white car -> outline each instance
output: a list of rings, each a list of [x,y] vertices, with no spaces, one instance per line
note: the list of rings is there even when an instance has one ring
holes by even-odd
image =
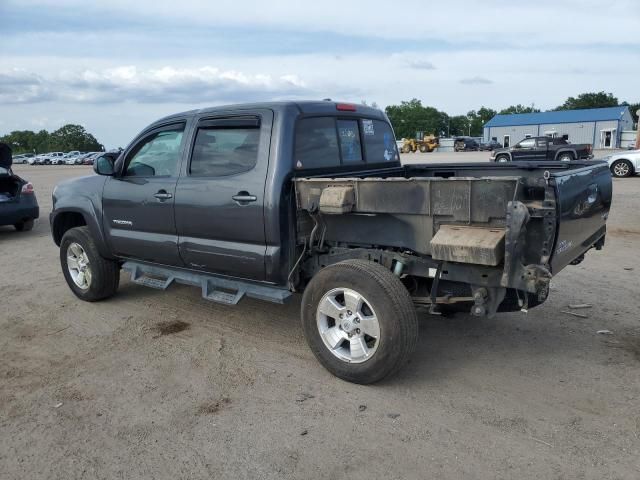
[[[53,152],[49,154],[48,153],[48,158],[51,164],[54,165],[62,165],[66,164],[65,154],[62,152]]]
[[[621,152],[607,156],[602,159],[607,161],[613,176],[619,178],[624,177],[628,177],[635,174],[640,174],[640,150],[632,150]]]

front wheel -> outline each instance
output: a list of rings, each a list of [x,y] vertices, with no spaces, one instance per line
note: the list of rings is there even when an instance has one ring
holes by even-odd
[[[633,172],[633,168],[630,162],[626,160],[617,160],[612,164],[610,169],[614,177],[621,178],[630,176]]]
[[[315,275],[305,290],[302,302],[302,326],[307,341],[316,358],[329,372],[346,381],[363,384],[373,383],[395,372],[404,365],[416,347],[418,335],[417,317],[412,300],[406,288],[392,272],[378,264],[362,260],[347,260],[325,268]]]
[[[64,277],[72,291],[78,298],[91,302],[101,300],[113,296],[117,290],[119,283],[119,266],[117,262],[103,258],[99,253],[87,227],[76,227],[67,231],[62,238],[60,246],[60,260]]]
[[[496,162],[503,163],[505,163],[509,161],[509,157],[506,155],[498,155],[496,158]]]

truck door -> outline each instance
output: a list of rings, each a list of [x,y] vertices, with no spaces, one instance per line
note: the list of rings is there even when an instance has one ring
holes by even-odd
[[[529,138],[521,141],[517,144],[512,147],[511,151],[512,161],[525,160],[533,160],[535,155],[534,151],[536,146],[535,139]]]
[[[259,110],[212,117],[201,117],[196,125],[190,154],[177,185],[176,196],[176,217],[180,254],[187,267],[230,276],[259,280],[265,279],[265,264],[266,248],[264,214],[264,193],[268,168],[273,112],[269,110]]]
[[[534,155],[536,160],[553,160],[554,150],[550,148],[549,138],[544,137],[540,137],[536,139],[536,146]]]
[[[147,132],[126,151],[119,176],[108,178],[103,189],[103,217],[104,227],[113,252],[120,256],[169,265],[182,265],[177,246],[177,236],[174,217],[174,197],[184,142],[183,136],[185,123],[179,123],[164,126]]]

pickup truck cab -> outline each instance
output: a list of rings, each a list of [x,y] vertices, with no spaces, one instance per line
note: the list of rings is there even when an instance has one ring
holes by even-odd
[[[581,159],[589,159],[593,158],[591,144],[572,144],[562,137],[554,137],[543,136],[537,137],[526,138],[510,148],[500,148],[492,150],[491,159],[496,162],[550,160],[569,161]]]
[[[129,272],[134,282],[164,290],[175,281],[200,287],[204,299],[235,305],[245,296],[280,303],[287,301],[295,291],[302,293],[301,314],[304,335],[317,359],[332,373],[351,382],[372,383],[399,369],[414,351],[418,335],[416,305],[436,314],[444,310],[461,310],[479,316],[530,308],[546,301],[551,276],[570,264],[579,262],[589,249],[603,247],[611,195],[611,175],[606,162],[523,162],[504,164],[449,164],[401,166],[393,130],[383,112],[365,106],[324,101],[249,104],[190,111],[163,118],[143,130],[123,152],[101,154],[93,165],[96,175],[65,181],[55,188],[50,222],[66,282],[76,296],[85,301],[103,300],[117,293],[121,269]]]

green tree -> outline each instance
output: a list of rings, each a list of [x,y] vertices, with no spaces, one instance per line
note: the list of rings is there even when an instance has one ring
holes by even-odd
[[[541,111],[532,105],[530,107],[519,104],[508,107],[499,111],[499,114],[509,114],[532,113],[537,113]]]
[[[417,132],[421,131],[427,134],[433,134],[437,135],[447,129],[447,115],[433,107],[423,106],[420,100],[414,98],[409,101],[402,101],[400,105],[391,105],[386,107],[385,111],[391,122],[398,138],[414,138]]]
[[[92,134],[88,133],[81,125],[68,124],[51,133],[51,143],[54,150],[67,151],[75,150],[86,151],[101,151],[103,147]]]
[[[29,130],[13,131],[6,135],[0,137],[0,141],[9,144],[12,148],[14,154],[25,153],[43,153],[53,151],[70,151],[74,150],[87,151],[102,151],[103,147],[92,134],[88,133],[82,126],[78,125],[68,124],[51,133],[45,130],[41,130],[37,133]]]
[[[482,136],[484,124],[486,123],[498,113],[494,110],[483,106],[477,111],[472,110],[467,113],[467,117],[470,124],[470,136]],[[467,134],[469,131],[469,129],[467,129]]]
[[[620,101],[611,93],[607,93],[603,91],[595,93],[585,93],[581,94],[576,97],[569,97],[562,105],[557,107],[555,110],[564,110],[581,109],[600,108],[618,106]]]

